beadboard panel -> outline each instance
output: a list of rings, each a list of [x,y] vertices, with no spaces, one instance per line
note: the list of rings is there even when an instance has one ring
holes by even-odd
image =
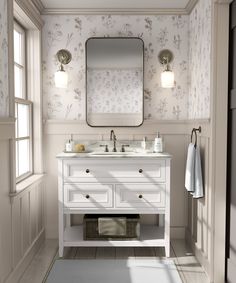
[[[210,263],[212,259],[212,252],[213,246],[212,237],[213,233],[212,218],[212,205],[213,189],[210,185],[209,178],[209,169],[210,147],[210,129],[209,132],[206,131],[204,134],[198,135],[198,145],[200,146],[201,158],[202,169],[204,185],[204,198],[198,199],[193,199],[188,193],[188,223],[186,231],[186,237],[195,252],[196,256],[209,275],[210,273]],[[188,135],[188,139],[190,140],[190,135]]]
[[[12,223],[12,252],[12,256],[11,273],[5,282],[17,282],[25,267],[27,262],[32,259],[33,253],[30,258],[29,255],[38,243],[39,239],[42,240],[44,232],[43,213],[43,204],[44,182],[42,178],[36,182],[23,191],[11,197],[11,216],[10,223]]]
[[[209,275],[210,273],[210,264],[213,246],[212,245],[212,235],[213,231],[212,224],[212,206],[213,190],[210,185],[209,180],[209,164],[211,140],[211,122],[208,120],[199,120],[190,121],[145,121],[141,127],[135,128],[115,128],[115,130],[118,140],[128,140],[133,141],[142,140],[143,136],[147,136],[148,140],[153,140],[159,130],[164,138],[165,151],[169,152],[172,156],[171,185],[171,238],[186,237],[195,251],[197,257]],[[46,185],[48,189],[45,194],[46,212],[46,235],[50,238],[56,238],[58,233],[57,220],[57,162],[55,157],[59,152],[63,150],[65,141],[73,134],[75,139],[83,141],[92,140],[96,141],[109,140],[109,136],[111,128],[92,128],[87,126],[85,122],[71,121],[62,122],[49,120],[44,124],[45,166],[47,177]],[[185,168],[187,153],[187,148],[191,138],[191,132],[193,127],[198,128],[201,125],[202,131],[198,136],[198,144],[201,149],[202,164],[205,192],[205,198],[196,200],[189,196],[184,187]],[[186,230],[186,235],[182,232]]]
[[[25,190],[10,196],[12,182],[11,161],[11,146],[12,130],[3,132],[0,141],[0,178],[1,182],[0,189],[0,259],[0,283],[7,282],[12,283],[16,282],[21,275],[34,253],[33,252],[38,243],[43,237],[44,226],[43,219],[43,197],[44,185],[42,179],[30,186]],[[12,122],[8,123],[9,121],[4,123],[4,128],[12,128]],[[28,257],[28,261],[26,261],[27,257],[31,253],[31,258]]]
[[[12,234],[11,227],[11,207],[9,195],[10,189],[10,161],[9,156],[10,148],[10,144],[8,139],[0,139],[0,178],[1,182],[0,187],[0,228],[1,226],[0,233],[0,260],[1,278],[0,282],[3,282],[7,278],[11,271],[12,265],[12,247],[11,238]]]

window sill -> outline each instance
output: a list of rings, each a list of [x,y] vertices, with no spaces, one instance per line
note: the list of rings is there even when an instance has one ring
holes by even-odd
[[[10,197],[15,197],[24,192],[34,184],[35,184],[44,178],[44,174],[34,174],[30,176],[17,184],[16,185],[16,191],[11,193],[10,192]]]

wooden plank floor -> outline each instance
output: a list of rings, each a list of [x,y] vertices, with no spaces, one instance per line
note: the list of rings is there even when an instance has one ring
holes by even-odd
[[[113,247],[105,247],[91,248],[79,247],[77,248],[69,248],[66,252],[64,258],[69,259],[123,259],[132,257],[137,258],[161,258],[165,257],[165,253],[164,248],[141,248],[137,247],[133,248],[127,247],[121,247],[117,248]],[[186,245],[184,240],[172,240],[171,245],[171,258],[173,259],[176,265],[183,283],[209,283],[206,275],[189,248]],[[33,260],[24,273],[19,283],[42,283],[44,278],[48,271],[54,259],[58,257],[58,244],[56,240],[46,240]]]

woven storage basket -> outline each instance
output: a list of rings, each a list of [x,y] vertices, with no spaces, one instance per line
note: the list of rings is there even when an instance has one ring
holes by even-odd
[[[140,217],[138,214],[132,215],[97,215],[85,214],[83,222],[83,236],[84,240],[135,240],[139,239],[140,235]],[[117,230],[117,235],[116,233]]]

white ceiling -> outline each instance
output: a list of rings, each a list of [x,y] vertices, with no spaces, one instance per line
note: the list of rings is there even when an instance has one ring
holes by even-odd
[[[192,0],[41,0],[42,3],[45,9],[142,9],[140,8],[147,9],[185,9],[189,2],[192,2]]]

